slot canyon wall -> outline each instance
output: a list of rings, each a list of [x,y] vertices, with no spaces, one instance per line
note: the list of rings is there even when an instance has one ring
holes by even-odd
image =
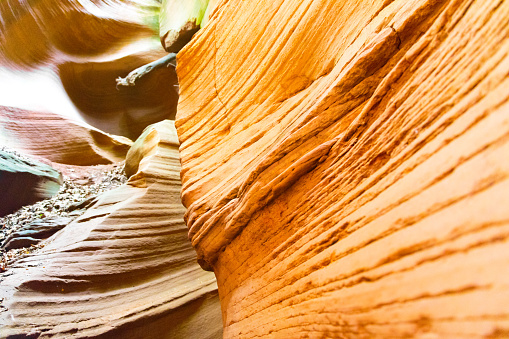
[[[46,159],[56,163],[82,166],[104,164],[108,164],[123,161],[132,144],[131,140],[122,136],[111,135],[84,123],[50,112],[31,111],[17,108],[0,106],[0,145],[21,151],[32,156]]]
[[[343,0],[264,0],[260,1],[220,0],[208,23],[178,55],[180,94],[176,122],[180,143],[182,193],[190,239],[203,268],[215,272],[219,287],[225,338],[422,337],[507,337],[509,333],[509,157],[509,1],[459,0]]]
[[[116,78],[125,76],[133,69],[167,55],[159,39],[157,23],[161,3],[151,0],[78,1],[37,0],[33,1],[0,0],[0,146],[52,165],[60,180],[67,175],[79,178],[86,173],[93,173],[80,188],[104,179],[103,185],[113,184],[99,175],[102,164],[114,164],[120,171],[124,160],[127,184],[98,195],[92,193],[83,201],[76,201],[80,191],[72,185],[63,194],[69,196],[66,202],[87,212],[59,226],[60,230],[34,248],[15,249],[16,253],[0,251],[0,338],[221,338],[222,324],[215,274],[202,270],[197,263],[196,253],[189,242],[183,217],[185,210],[181,203],[180,167],[177,136],[173,120],[178,98],[178,82],[174,67],[165,67],[142,78],[132,87],[116,87]],[[0,189],[0,200],[11,201],[22,193],[5,174]],[[20,224],[26,234],[33,234],[32,224],[48,222],[43,212],[35,222]],[[35,102],[32,108],[11,104],[11,96],[18,96],[18,103]],[[4,220],[0,219],[1,241],[6,235]],[[18,175],[28,187],[32,183]],[[27,214],[36,214],[30,205]]]
[[[127,184],[99,196],[99,200],[85,213],[49,239],[41,250],[18,261],[1,276],[0,295],[4,299],[4,308],[0,314],[0,337],[49,338],[220,338],[222,331],[216,281],[213,273],[202,270],[196,262],[196,254],[187,238],[187,229],[182,217],[185,210],[180,202],[178,142],[173,122],[166,120],[149,127],[132,147],[127,156],[126,164],[129,180]]]
[[[7,107],[0,102],[0,143],[48,161],[76,166],[116,163],[126,158],[127,184],[99,196],[97,201],[83,214],[43,243],[41,248],[13,262],[0,276],[0,337],[123,338],[294,338],[451,337],[493,338],[509,336],[509,240],[509,2],[505,0],[376,0],[372,1],[294,0],[197,0],[181,15],[172,11],[177,1],[162,1],[168,21],[154,22],[161,3],[150,0],[122,0],[102,1],[0,0],[0,77],[4,68],[29,75],[36,70],[58,84],[86,124],[46,111]],[[171,66],[145,76],[134,87],[115,88],[115,79],[138,67],[180,49],[196,30],[193,39],[179,52],[177,72]]]

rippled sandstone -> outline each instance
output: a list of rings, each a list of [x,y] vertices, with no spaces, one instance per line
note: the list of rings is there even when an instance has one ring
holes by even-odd
[[[184,209],[180,201],[178,142],[173,123],[167,120],[149,127],[125,156],[132,142],[113,133],[135,140],[151,123],[174,118],[178,97],[178,83],[174,67],[164,67],[143,77],[132,87],[116,87],[116,78],[125,76],[134,69],[167,55],[160,43],[156,30],[159,1],[148,0],[81,1],[77,0],[47,1],[0,0],[0,72],[21,83],[36,74],[44,84],[52,84],[52,93],[65,93],[70,101],[66,103],[94,128],[50,112],[0,106],[0,142],[22,151],[60,163],[76,165],[107,164],[125,159],[130,178],[127,184],[101,195],[86,212],[31,250],[21,259],[14,257],[0,276],[0,337],[77,338],[105,337],[122,338],[220,338],[222,331],[217,284],[213,273],[203,271],[196,262],[196,254],[189,242],[183,218]],[[45,101],[57,100],[43,85],[38,88],[32,83],[19,91],[34,102],[34,92]],[[34,229],[22,229],[12,237],[23,242],[11,245],[27,245],[25,234]],[[46,237],[46,225],[42,225],[40,238]]]
[[[124,160],[127,153],[133,142],[126,138],[107,134],[86,124],[49,112],[36,112],[10,107],[0,106],[0,144],[20,151],[24,153],[50,160],[57,163],[84,166],[89,165],[108,164]]]
[[[223,314],[225,338],[284,337],[450,337],[505,336],[509,331],[507,308],[509,295],[509,215],[509,37],[509,1],[430,0],[358,1],[220,1],[210,21],[177,56],[181,92],[176,123],[180,141],[182,192],[190,238],[202,266],[216,273]]]
[[[213,273],[203,271],[196,262],[196,255],[187,238],[187,229],[182,218],[184,209],[180,202],[178,142],[173,122],[167,120],[151,126],[135,145],[125,161],[136,168],[126,184],[99,196],[97,203],[70,224],[43,243],[44,247],[23,259],[19,260],[1,276],[0,293],[6,309],[0,312],[0,338],[14,335],[35,336],[39,338],[86,338],[97,337],[120,338],[220,338],[222,331],[216,281]],[[142,149],[148,143],[150,148]]]

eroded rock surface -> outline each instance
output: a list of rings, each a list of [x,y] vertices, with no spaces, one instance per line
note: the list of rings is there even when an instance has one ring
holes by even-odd
[[[128,88],[117,88],[115,78],[124,77],[135,68],[158,59],[167,54],[160,44],[157,25],[160,3],[155,0],[138,0],[88,1],[66,0],[61,1],[41,0],[34,1],[6,0],[0,4],[0,74],[3,67],[10,70],[9,75],[16,80],[15,71],[33,71],[53,85],[53,93],[58,93],[62,86],[71,101],[66,104],[76,107],[76,112],[89,124],[107,133],[121,135],[135,140],[148,125],[167,119],[174,119],[178,96],[177,78],[174,67],[165,67],[141,79],[136,86]],[[34,98],[34,86],[29,86],[18,89],[27,97]],[[41,96],[42,101],[63,99]],[[45,93],[45,88],[35,88],[36,94]],[[13,101],[0,95],[0,103]]]
[[[0,144],[23,152],[27,154],[44,158],[56,163],[75,165],[88,165],[109,164],[124,160],[127,152],[132,144],[132,141],[126,138],[108,134],[82,123],[48,112],[36,112],[10,107],[0,106]]]
[[[282,337],[409,337],[416,336],[465,337],[499,336],[509,333],[509,274],[509,158],[509,1],[458,0],[444,1],[417,0],[371,1],[253,1],[231,0],[220,2],[212,19],[178,55],[178,70],[181,91],[176,123],[181,145],[183,197],[190,238],[203,267],[214,271],[218,279],[226,338]]]
[[[184,209],[180,202],[180,190],[178,142],[172,121],[164,121],[151,127],[157,141],[151,153],[126,162],[139,162],[137,173],[131,176],[127,184],[101,195],[95,205],[84,214],[45,242],[45,246],[28,257],[17,261],[2,275],[1,294],[6,309],[0,313],[1,323],[6,325],[0,330],[0,336],[31,334],[43,338],[85,338],[93,337],[138,338],[220,338],[222,331],[216,281],[212,273],[203,271],[196,263],[196,255],[187,238],[187,229],[182,219]]]
[[[31,222],[31,223],[10,234],[3,242],[1,249],[5,251],[8,251],[12,249],[26,248],[37,244],[42,240],[48,238],[59,230],[63,228],[71,222],[72,218],[58,217],[51,217]]]
[[[0,63],[9,65],[13,67],[30,68],[50,64],[58,64],[65,60],[84,58],[117,51],[132,41],[150,37],[155,33],[149,25],[150,21],[155,19],[159,5],[157,1],[149,0],[136,0],[130,1],[122,0],[86,2],[75,0],[64,0],[55,2],[51,0],[40,0],[28,2],[17,0],[4,0],[0,5]]]
[[[11,213],[25,205],[29,205],[41,200],[50,198],[57,193],[60,187],[63,182],[61,173],[50,166],[37,161],[21,157],[14,153],[5,151],[0,149],[0,217],[7,215]]]

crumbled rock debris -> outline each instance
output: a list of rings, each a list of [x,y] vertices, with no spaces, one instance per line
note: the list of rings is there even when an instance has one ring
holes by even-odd
[[[91,204],[87,204],[86,200],[91,201],[100,194],[104,192],[115,188],[125,183],[127,179],[124,173],[124,162],[112,165],[82,166],[61,165],[52,163],[51,165],[63,173],[64,182],[57,194],[52,198],[41,201],[29,206],[25,206],[13,213],[4,217],[0,218],[0,245],[13,232],[35,221],[47,218],[56,217],[67,217],[73,220],[84,213]],[[33,245],[29,248],[13,249],[7,252],[0,250],[0,272],[5,271],[9,263],[20,257],[30,253],[44,245],[41,244]],[[5,150],[23,157],[27,157],[11,150]]]

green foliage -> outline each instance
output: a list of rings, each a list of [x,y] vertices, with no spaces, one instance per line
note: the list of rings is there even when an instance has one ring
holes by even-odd
[[[154,32],[154,35],[159,35],[159,25],[160,21],[159,21],[161,9],[161,0],[157,0],[158,4],[160,5],[156,6],[145,7],[144,10],[146,10],[147,14],[144,18],[142,22]]]

